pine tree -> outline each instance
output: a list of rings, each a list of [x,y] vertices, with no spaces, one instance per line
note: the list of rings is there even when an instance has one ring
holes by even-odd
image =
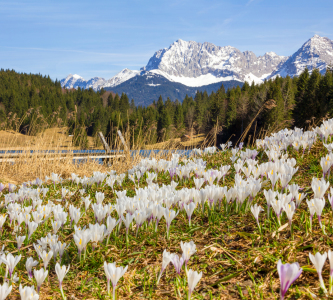
[[[294,116],[297,120],[297,126],[301,126],[301,124],[303,124],[307,117],[307,110],[308,108],[304,105],[305,103],[306,89],[309,78],[309,72],[308,68],[305,68],[305,69],[296,80],[297,80],[297,89],[295,97],[296,108],[294,114]]]
[[[195,119],[199,131],[201,130],[204,122],[204,115],[205,109],[203,100],[202,95],[200,92],[197,92],[194,100],[195,104]]]
[[[131,111],[134,112],[135,112],[135,108],[136,110],[134,99],[132,98],[130,106]]]
[[[128,96],[124,93],[122,93],[120,100],[119,109],[122,114],[122,116],[126,117],[129,109],[130,107],[129,100]]]
[[[160,95],[156,105],[157,106],[157,110],[160,114],[161,113],[164,106],[164,103],[161,95]]]
[[[284,103],[284,119],[287,120],[291,120],[295,103],[295,99],[294,90],[292,83],[292,79],[288,76],[284,79],[284,84],[282,92]]]
[[[163,107],[161,112],[159,115],[158,125],[157,129],[159,138],[160,141],[167,140],[169,137],[170,128],[169,128],[171,124],[171,119],[169,114],[166,108],[164,107]]]
[[[108,97],[108,105],[109,107],[113,107],[113,96],[111,92]]]
[[[177,99],[176,105],[174,121],[175,126],[178,130],[182,128],[184,128],[184,116],[182,106]]]
[[[284,110],[284,102],[282,93],[278,82],[273,82],[271,85],[269,90],[267,94],[267,100],[273,99],[275,102],[275,107],[267,111],[266,116],[266,124],[269,125],[274,126],[274,129],[275,128],[281,124],[284,120],[285,111]]]
[[[119,107],[120,101],[119,96],[117,93],[114,98],[112,104],[114,105],[110,107],[112,108],[111,109],[114,111],[119,111]]]
[[[237,116],[237,102],[235,89],[230,89],[232,90],[228,90],[227,95],[228,103],[227,107],[226,120],[226,125],[228,129],[235,123]]]

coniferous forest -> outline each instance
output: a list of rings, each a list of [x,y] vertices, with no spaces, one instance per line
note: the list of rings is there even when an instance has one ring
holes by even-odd
[[[208,133],[217,128],[222,142],[232,136],[237,140],[250,124],[249,133],[270,132],[276,129],[295,126],[304,127],[311,122],[333,114],[333,70],[329,68],[323,76],[317,69],[311,73],[306,69],[297,77],[278,77],[272,80],[268,80],[259,85],[244,83],[244,86],[225,90],[223,84],[217,91],[210,94],[206,92],[198,92],[194,98],[188,96],[174,101],[160,97],[149,107],[135,106],[134,99],[130,100],[126,94],[119,95],[102,90],[97,92],[93,90],[72,89],[68,90],[62,88],[59,81],[52,81],[50,77],[37,74],[28,74],[2,69],[0,73],[0,123],[1,129],[14,129],[26,134],[35,134],[44,127],[57,126],[68,126],[70,133],[79,136],[81,143],[87,135],[95,136],[98,131],[102,131],[106,137],[110,138],[116,135],[117,128],[124,132],[130,125],[131,139],[137,139],[143,134],[150,144],[191,133]],[[265,106],[270,99],[274,100],[273,105]]]

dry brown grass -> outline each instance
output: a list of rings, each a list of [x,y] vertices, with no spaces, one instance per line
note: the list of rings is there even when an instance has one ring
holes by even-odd
[[[190,140],[182,142],[180,138],[174,138],[167,141],[157,143],[149,145],[145,145],[145,149],[151,150],[149,149],[174,149],[195,148],[200,148],[202,143],[205,139],[205,134],[200,134],[193,136]]]
[[[68,134],[68,127],[56,127],[52,128],[47,128],[44,132],[40,133],[35,136],[22,134],[13,130],[0,130],[0,150],[17,150],[37,148],[40,150],[42,149],[53,150],[70,150],[79,149],[79,147],[73,146],[73,137]],[[95,137],[88,137],[89,149],[103,149],[103,146],[95,147]]]
[[[73,146],[73,138],[69,136],[67,127],[57,127],[55,128],[48,128],[35,136],[26,135],[10,130],[4,130],[0,131],[0,150],[23,150],[23,152],[15,158],[15,162],[13,165],[12,154],[8,153],[3,154],[0,164],[0,181],[4,183],[11,183],[18,184],[38,178],[43,179],[48,176],[53,172],[59,174],[64,178],[70,177],[72,172],[82,177],[83,176],[91,176],[94,171],[104,172],[105,173],[111,170],[115,170],[119,173],[123,173],[137,164],[143,158],[137,153],[133,157],[126,151],[118,136],[115,140],[115,148],[117,157],[105,162],[103,165],[91,159],[81,164],[73,163],[74,154],[70,150],[78,150],[81,148]],[[158,144],[153,145],[151,149],[175,149],[173,142],[165,142],[163,146]],[[134,143],[134,150],[138,150],[148,148],[144,139]],[[49,154],[37,152],[40,150],[53,150],[58,151],[65,150],[69,150],[66,154]],[[102,145],[94,148],[96,137],[88,137],[89,145],[89,149],[103,149]],[[129,141],[130,137],[129,132],[124,132],[125,143],[129,146]],[[158,159],[162,157],[159,154],[155,155],[151,155]],[[124,157],[118,157],[121,153]]]

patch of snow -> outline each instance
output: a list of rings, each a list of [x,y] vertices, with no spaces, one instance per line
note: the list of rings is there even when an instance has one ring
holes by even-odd
[[[276,53],[271,51],[272,52],[268,52],[264,54],[271,56],[272,57],[278,56]]]
[[[160,70],[150,70],[151,74],[152,73],[164,76],[164,77],[170,81],[177,82],[178,82],[187,86],[194,87],[198,87],[211,84],[225,81],[236,80],[241,82],[241,80],[233,76],[219,77],[215,76],[212,74],[207,74],[199,76],[200,77],[193,78],[181,76],[182,77],[171,75],[170,75]]]
[[[160,86],[162,84],[155,84],[151,83],[146,85],[154,87],[156,86]]]
[[[262,81],[267,78],[272,74],[270,73],[266,73],[268,74],[263,74],[259,79],[263,80]]]
[[[140,71],[132,70],[125,68],[113,77],[111,79],[107,80],[106,85],[105,83],[104,87],[113,87],[119,85],[124,82],[140,74]]]
[[[250,73],[246,75],[245,76],[244,80],[248,82],[249,84],[253,84],[251,83],[254,82],[254,84],[260,84],[264,81],[262,80],[256,76],[251,73]]]
[[[84,81],[83,77],[82,77],[79,75],[75,74],[71,76],[75,79],[83,79]]]

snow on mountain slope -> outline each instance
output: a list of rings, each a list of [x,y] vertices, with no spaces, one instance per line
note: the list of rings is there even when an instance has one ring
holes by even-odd
[[[283,56],[279,56],[273,52],[266,53],[265,55],[257,57],[253,52],[249,51],[242,52],[235,48],[230,46],[220,47],[210,43],[205,42],[203,44],[191,41],[187,42],[182,40],[177,40],[167,49],[162,49],[156,52],[150,60],[145,68],[148,71],[159,70],[164,72],[173,77],[173,81],[184,82],[183,77],[190,78],[197,78],[209,74],[214,76],[203,77],[202,79],[207,79],[210,77],[213,82],[228,80],[223,78],[232,78],[238,80],[243,81],[247,78],[251,77],[250,72],[255,78],[259,78],[265,74],[270,74],[288,58]]]
[[[95,90],[99,90],[101,86],[105,86],[106,82],[107,81],[103,78],[99,77],[96,77],[92,78],[90,80],[86,81],[86,87],[85,87],[86,89],[93,88]]]
[[[110,79],[109,79],[104,87],[113,87],[118,85],[140,74],[140,71],[132,70],[125,68],[120,72]]]
[[[241,81],[235,76],[218,77],[211,74],[209,74],[201,75],[197,77],[190,77],[180,76],[180,77],[172,75],[167,74],[167,73],[157,69],[158,70],[151,70],[149,73],[161,75],[168,79],[169,81],[181,83],[187,86],[192,87],[198,87],[215,83],[226,81],[234,80]]]
[[[97,91],[103,87],[115,87],[137,76],[144,76],[154,78],[155,74],[163,77],[172,82],[177,82],[190,87],[198,87],[216,83],[229,81],[233,80],[258,84],[269,78],[273,78],[276,76],[298,76],[307,66],[310,70],[317,68],[324,73],[329,63],[333,63],[333,41],[327,38],[316,35],[304,44],[299,50],[289,57],[277,55],[275,52],[268,52],[261,56],[256,56],[252,51],[246,51],[242,52],[236,48],[229,46],[220,47],[210,43],[200,43],[192,41],[184,41],[180,39],[171,44],[169,48],[158,50],[149,60],[146,66],[139,71],[125,69],[120,72],[109,80],[98,77],[93,78],[87,81],[78,75],[70,75],[61,81],[61,85],[70,88],[92,88]],[[153,87],[155,83],[150,81],[148,85]]]
[[[318,69],[321,73],[325,72],[328,65],[333,63],[333,41],[325,37],[320,37],[319,35],[315,35],[305,43],[303,45],[300,49],[291,56],[289,58],[282,66],[272,73],[271,77],[279,76],[284,77],[288,75],[292,77],[298,76],[307,66],[310,72],[314,69]]]
[[[79,85],[80,85],[86,81],[80,76],[76,74],[72,75],[73,74],[69,74],[66,78],[61,80],[60,82],[62,87],[66,86],[68,88],[75,88]]]
[[[71,88],[77,88],[79,87],[85,89],[93,88],[95,91],[99,90],[103,87],[113,87],[118,85],[122,83],[139,74],[141,72],[139,71],[133,71],[128,69],[124,69],[109,80],[105,80],[104,78],[98,77],[91,78],[91,79],[87,81],[83,78],[80,76],[75,74],[75,75],[70,74],[66,78],[61,80],[61,85],[62,87]]]

